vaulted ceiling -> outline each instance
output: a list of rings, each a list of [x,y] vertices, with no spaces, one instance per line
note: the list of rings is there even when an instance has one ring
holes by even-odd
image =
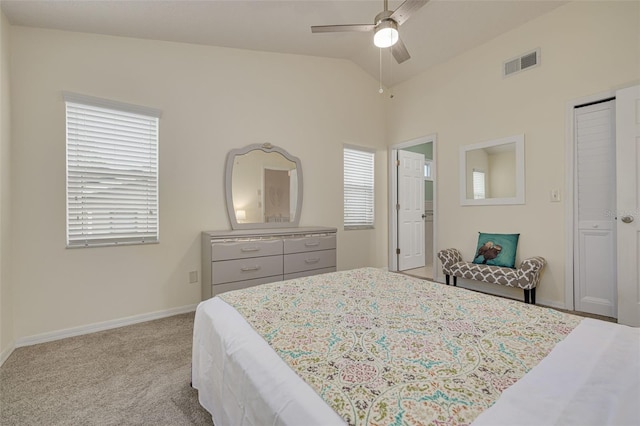
[[[400,35],[412,58],[400,65],[395,62],[387,49],[380,50],[372,44],[373,33],[346,32],[323,34],[311,34],[311,25],[354,24],[372,24],[375,16],[383,10],[383,0],[89,0],[0,0],[0,6],[11,24],[16,25],[171,41],[256,50],[346,59],[352,61],[378,80],[382,74],[382,83],[389,86],[407,80],[434,65],[445,61],[562,5],[567,1],[527,0],[431,0],[400,27]],[[389,10],[395,10],[402,2],[389,0]]]

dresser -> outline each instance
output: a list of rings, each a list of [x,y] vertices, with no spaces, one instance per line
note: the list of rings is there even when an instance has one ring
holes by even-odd
[[[318,227],[297,227],[291,228],[221,231],[208,231],[202,233],[202,300],[207,299],[224,292],[272,282],[336,271],[336,228]]]

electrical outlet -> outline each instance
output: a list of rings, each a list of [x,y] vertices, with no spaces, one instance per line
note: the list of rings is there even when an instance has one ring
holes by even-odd
[[[557,189],[552,189],[550,193],[550,201],[553,202],[559,202],[561,199],[560,193],[560,189],[559,189],[555,188]]]
[[[189,272],[189,283],[197,283],[198,281],[198,271],[193,271]]]

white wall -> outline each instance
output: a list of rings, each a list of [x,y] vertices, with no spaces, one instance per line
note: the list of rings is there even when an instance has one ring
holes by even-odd
[[[572,201],[565,198],[559,203],[550,203],[550,189],[565,188],[565,166],[570,159],[565,158],[565,115],[567,103],[571,100],[632,84],[640,79],[640,2],[572,2],[553,11],[394,88],[395,97],[389,104],[389,145],[433,133],[438,133],[438,197],[439,221],[437,225],[439,249],[457,246],[469,261],[476,246],[478,232],[521,233],[517,258],[535,255],[544,256],[548,262],[538,294],[539,301],[564,306],[565,243],[565,204]],[[525,133],[526,204],[514,206],[459,206],[459,146],[520,134]],[[502,62],[536,48],[541,48],[541,66],[503,79],[501,73]],[[522,292],[514,290],[511,295],[520,298]]]
[[[386,265],[386,147],[384,139],[384,110],[375,80],[348,61],[230,49],[18,27],[12,27],[12,162],[14,169],[12,212],[15,339],[74,327],[195,304],[200,299],[200,284],[188,284],[188,271],[200,270],[200,231],[230,229],[226,214],[223,182],[225,157],[228,150],[256,143],[270,142],[301,158],[304,174],[304,202],[300,224],[338,227],[338,269]],[[160,136],[160,245],[76,249],[65,249],[65,117],[62,90],[162,109]],[[376,178],[378,182],[377,223],[382,225],[373,231],[342,231],[342,146],[344,142],[378,149]]]
[[[10,219],[11,193],[10,130],[10,95],[9,62],[10,48],[9,44],[10,36],[10,26],[4,14],[0,10],[0,365],[10,353],[14,344],[12,283],[10,275],[11,260],[10,241],[11,230]]]

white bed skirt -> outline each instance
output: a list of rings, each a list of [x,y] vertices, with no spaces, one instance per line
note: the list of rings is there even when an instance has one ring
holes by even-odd
[[[276,354],[262,337],[258,335],[239,313],[219,298],[213,298],[201,303],[195,312],[192,370],[192,385],[198,390],[200,404],[210,412],[215,426],[270,426],[325,426],[346,424],[342,418]]]

